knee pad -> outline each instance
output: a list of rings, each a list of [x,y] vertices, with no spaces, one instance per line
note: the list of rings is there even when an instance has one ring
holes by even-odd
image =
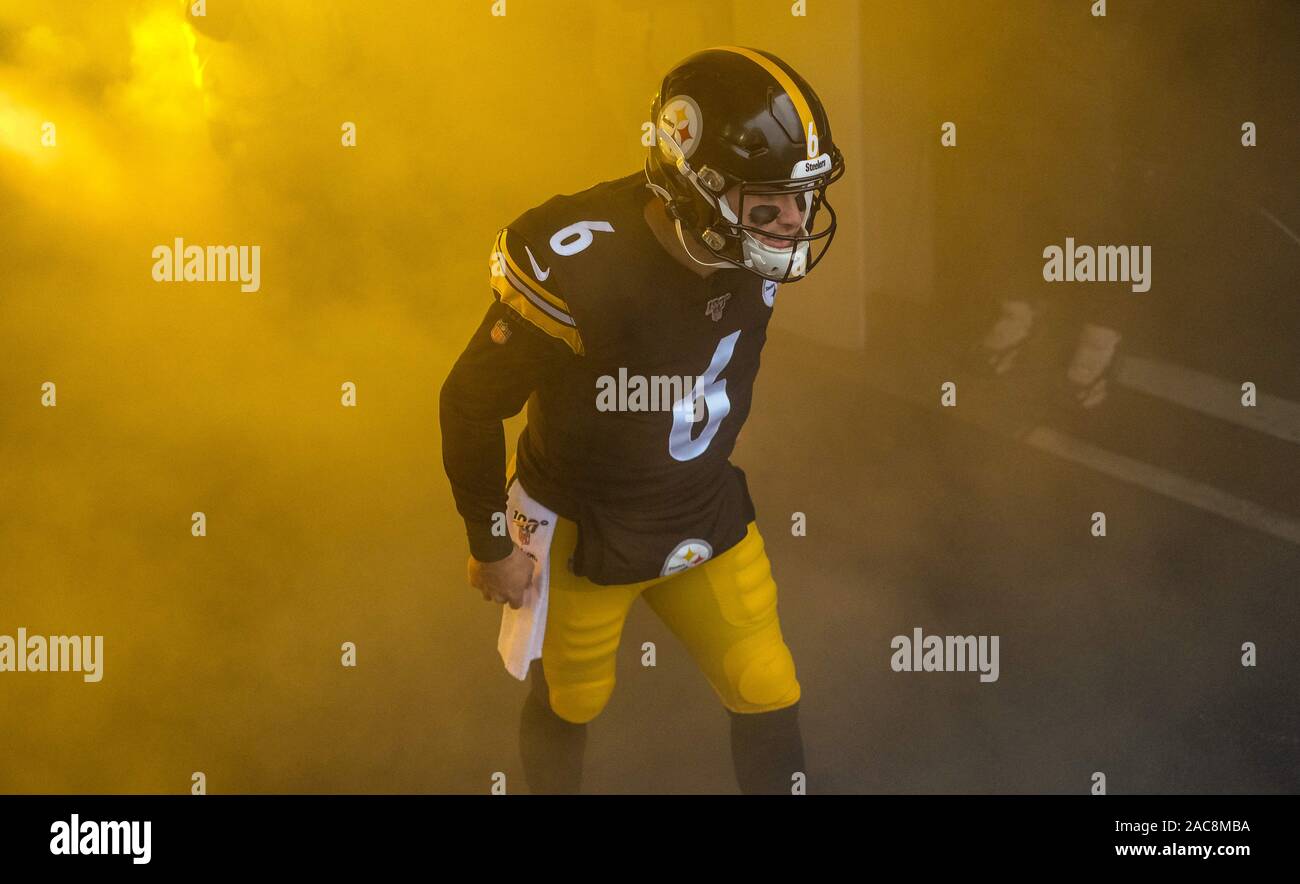
[[[612,677],[605,680],[574,685],[562,685],[552,684],[549,691],[549,699],[552,711],[562,719],[575,724],[584,724],[596,718],[608,703],[614,689],[615,681]]]
[[[728,652],[725,663],[731,695],[724,698],[725,704],[732,712],[747,713],[770,711],[793,705],[800,699],[801,690],[796,678],[794,660],[774,623],[773,628],[739,643]]]

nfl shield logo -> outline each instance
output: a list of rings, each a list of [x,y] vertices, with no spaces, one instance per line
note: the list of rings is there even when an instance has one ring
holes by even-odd
[[[773,280],[767,280],[763,282],[762,295],[765,305],[772,309],[775,295],[777,288],[777,282]]]

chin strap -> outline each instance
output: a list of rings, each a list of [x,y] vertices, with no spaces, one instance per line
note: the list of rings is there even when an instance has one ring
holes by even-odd
[[[701,261],[694,256],[686,242],[682,229],[681,220],[675,217],[673,218],[678,240],[687,256],[698,265],[706,267],[734,267],[739,266],[727,261],[708,263]],[[673,197],[667,190],[651,181],[648,169],[642,169],[646,175],[646,186],[666,202],[671,202]]]
[[[685,238],[683,234],[680,219],[675,219],[675,225],[678,239],[686,253],[693,261],[701,266],[710,267],[737,267],[732,262],[724,261],[713,263],[708,263],[698,260],[691,252],[685,241]]]

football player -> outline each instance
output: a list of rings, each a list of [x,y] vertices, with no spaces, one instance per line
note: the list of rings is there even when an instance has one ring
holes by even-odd
[[[490,600],[519,608],[533,580],[534,559],[510,538],[492,532],[494,516],[505,513],[511,482],[557,516],[545,561],[549,582],[544,638],[521,721],[521,753],[532,792],[578,792],[587,724],[601,712],[614,690],[616,653],[629,605],[642,597],[686,647],[731,716],[733,760],[742,793],[790,793],[795,774],[804,772],[795,666],[779,626],[775,586],[743,472],[728,461],[747,413],[778,285],[803,280],[825,255],[836,229],[826,190],[845,170],[822,104],[805,80],[778,56],[759,50],[727,45],[692,54],[666,74],[650,108],[655,137],[642,170],[533,207],[498,232],[491,255],[493,301],[440,391],[443,461],[470,542],[469,582]],[[597,408],[598,379],[621,371],[628,376],[694,378],[690,391],[661,411]],[[527,421],[513,460],[506,464],[503,422],[527,404]]]

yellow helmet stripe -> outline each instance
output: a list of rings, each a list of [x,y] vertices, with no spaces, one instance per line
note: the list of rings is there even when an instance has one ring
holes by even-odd
[[[800,120],[803,133],[807,138],[811,124],[813,136],[821,135],[816,130],[813,113],[807,99],[791,77],[778,65],[765,56],[747,48],[735,46],[719,46],[714,49],[734,52],[743,56],[761,67],[773,77],[790,96]]]

